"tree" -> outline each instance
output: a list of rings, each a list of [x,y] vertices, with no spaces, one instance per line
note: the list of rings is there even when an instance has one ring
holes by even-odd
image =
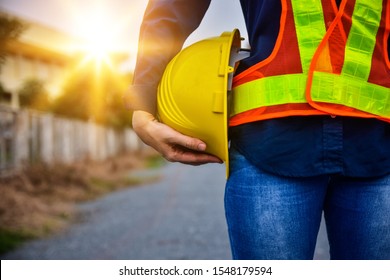
[[[27,107],[33,109],[42,111],[46,111],[50,110],[51,105],[49,95],[43,84],[40,80],[34,79],[30,79],[25,81],[19,91],[19,95],[20,101],[21,106]]]
[[[119,128],[123,128],[131,124],[131,113],[126,110],[122,98],[123,95],[131,81],[132,74],[120,74],[109,66],[102,64],[97,68],[93,60],[88,63],[83,64],[83,67],[74,67],[77,69],[68,79],[61,95],[54,100],[53,109],[54,113],[68,117],[94,121],[109,126]]]
[[[0,13],[0,64],[4,63],[7,52],[6,45],[9,40],[16,40],[25,29],[26,25],[17,19],[13,17]]]
[[[54,100],[53,108],[53,112],[66,117],[75,118],[83,120],[87,120],[91,117],[88,110],[90,95],[89,97],[90,85],[90,78],[87,72],[83,71],[77,71],[69,78],[64,86],[62,93]]]
[[[11,94],[5,90],[1,82],[0,83],[0,103],[3,102],[9,103],[11,100],[10,101]]]
[[[121,86],[114,87],[112,91],[108,93],[106,100],[106,124],[118,128],[123,128],[128,127],[132,124],[131,119],[132,113],[128,111],[125,107],[123,100],[123,95],[127,89],[131,82],[132,78],[132,74],[128,74],[120,77],[121,82]]]

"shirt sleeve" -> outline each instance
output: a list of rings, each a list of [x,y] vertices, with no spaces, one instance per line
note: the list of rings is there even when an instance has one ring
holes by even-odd
[[[209,6],[211,0],[150,0],[147,6],[140,29],[137,60],[132,84],[124,96],[124,100],[127,108],[131,110],[143,110],[155,114],[156,110],[156,101],[157,87],[166,66],[169,62],[181,49],[188,36],[198,27],[204,16]]]

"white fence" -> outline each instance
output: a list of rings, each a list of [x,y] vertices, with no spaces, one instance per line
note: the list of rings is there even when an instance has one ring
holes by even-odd
[[[67,119],[44,113],[27,110],[14,111],[6,107],[0,105],[0,175],[6,173],[26,164],[37,162],[42,162],[49,163],[60,162],[69,163],[87,158],[95,160],[103,160],[107,158],[121,153],[141,150],[144,146],[133,131],[131,129],[119,130],[102,126],[92,122],[85,122]]]

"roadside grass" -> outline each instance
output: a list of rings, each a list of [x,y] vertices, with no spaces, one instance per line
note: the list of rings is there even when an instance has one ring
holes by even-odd
[[[7,252],[15,249],[21,245],[25,242],[35,238],[35,236],[31,234],[20,231],[13,231],[4,229],[0,229],[0,254],[3,254]]]
[[[37,164],[27,167],[14,176],[0,180],[0,255],[13,250],[25,242],[30,240],[47,236],[60,231],[70,225],[77,217],[75,207],[78,203],[95,199],[111,192],[125,188],[133,187],[159,180],[159,175],[141,176],[135,175],[137,171],[159,168],[165,164],[164,159],[152,152],[147,153],[123,155],[103,162],[86,161],[70,165],[58,164],[53,165]]]
[[[146,162],[146,168],[159,168],[163,166],[167,163],[165,159],[161,156],[157,154],[149,156]]]

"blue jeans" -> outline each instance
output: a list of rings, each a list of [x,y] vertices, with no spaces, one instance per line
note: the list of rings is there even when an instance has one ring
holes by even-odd
[[[312,259],[313,257],[322,214],[324,212],[330,248],[331,259],[390,259],[390,176],[378,178],[360,179],[326,175],[313,177],[301,178],[282,177],[264,172],[251,164],[245,157],[232,148],[230,154],[231,173],[226,186],[225,197],[225,208],[233,259]]]

